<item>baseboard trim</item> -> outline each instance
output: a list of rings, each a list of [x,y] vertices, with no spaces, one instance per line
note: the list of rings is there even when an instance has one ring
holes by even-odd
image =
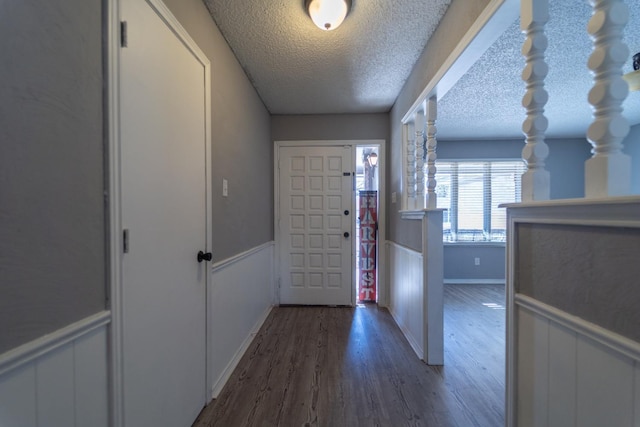
[[[515,304],[547,319],[561,325],[578,334],[584,336],[634,360],[640,363],[640,343],[637,342],[611,331],[592,323],[522,294],[515,294]]]
[[[11,350],[0,355],[0,376],[18,368],[76,340],[111,322],[111,311],[103,311],[83,319]]]
[[[216,399],[229,379],[235,369],[246,352],[271,312],[274,306],[269,306],[257,321],[249,334],[242,343],[222,373],[212,386],[210,399]]]
[[[464,285],[468,284],[471,285],[475,284],[484,285],[506,285],[506,279],[446,279],[446,277],[443,281],[444,285],[451,284],[459,284]]]
[[[274,246],[274,241],[270,241],[241,253],[235,255],[224,260],[214,263],[211,267],[211,274],[216,272],[240,261],[252,255],[261,251],[266,248]]]

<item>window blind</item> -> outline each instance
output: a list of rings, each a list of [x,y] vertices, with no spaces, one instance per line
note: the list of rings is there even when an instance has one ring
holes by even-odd
[[[526,169],[523,160],[496,160],[492,161],[437,161],[436,190],[438,197],[438,207],[444,209],[443,222],[444,240],[453,242],[494,241],[506,241],[506,210],[497,206],[503,203],[519,202],[521,200],[520,189],[521,176]]]

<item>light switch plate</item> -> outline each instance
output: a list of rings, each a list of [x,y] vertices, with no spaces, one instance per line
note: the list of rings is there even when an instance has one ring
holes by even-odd
[[[222,195],[223,197],[227,197],[228,195],[228,180],[223,178],[222,183]]]
[[[391,195],[391,203],[396,203],[396,197],[397,199],[396,192],[392,192]]]

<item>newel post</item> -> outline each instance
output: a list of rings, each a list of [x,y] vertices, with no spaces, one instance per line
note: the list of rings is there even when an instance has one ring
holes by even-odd
[[[628,20],[628,9],[623,0],[589,0],[594,10],[588,25],[588,31],[593,41],[594,49],[588,61],[588,66],[594,76],[594,85],[589,94],[589,101],[593,108],[594,121],[588,129],[587,136],[592,146],[592,157],[585,163],[585,197],[592,198],[626,195],[630,193],[631,179],[631,158],[622,152],[622,142],[629,131],[629,124],[622,114],[622,104],[628,94],[628,85],[622,78],[622,66],[629,56],[629,50],[622,40],[623,29]]]
[[[527,35],[521,52],[526,59],[526,64],[521,77],[526,83],[526,92],[521,103],[526,109],[527,115],[522,128],[526,138],[526,144],[521,154],[527,165],[527,170],[522,177],[522,201],[546,200],[550,198],[550,174],[545,168],[545,161],[549,152],[545,139],[548,122],[544,114],[544,107],[548,100],[548,94],[544,87],[544,81],[548,72],[548,67],[543,56],[548,43],[544,30],[545,25],[548,20],[548,0],[521,0],[521,30]]]

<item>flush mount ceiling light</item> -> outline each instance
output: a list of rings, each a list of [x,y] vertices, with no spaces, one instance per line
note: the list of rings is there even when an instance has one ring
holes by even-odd
[[[325,31],[333,30],[339,26],[344,20],[349,11],[351,4],[351,0],[305,0],[305,7],[311,18],[317,27]]]

